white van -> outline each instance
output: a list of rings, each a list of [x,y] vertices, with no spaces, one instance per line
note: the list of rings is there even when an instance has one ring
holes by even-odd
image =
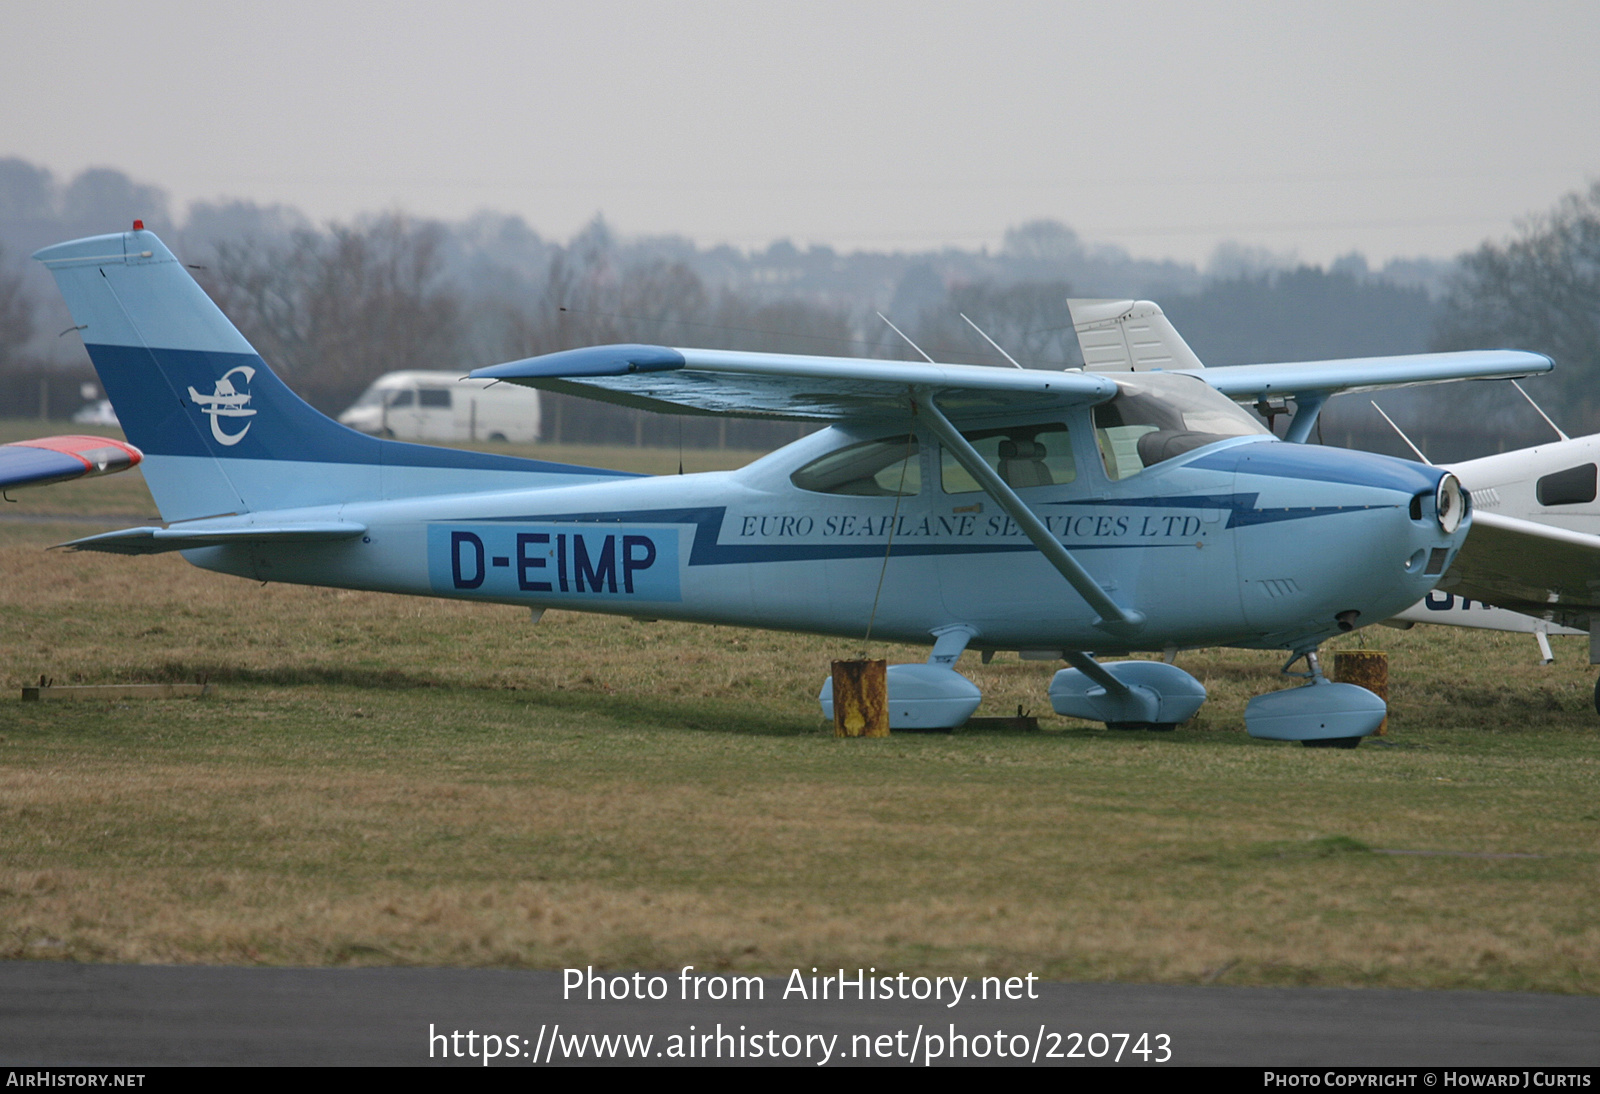
[[[537,390],[510,383],[465,379],[457,372],[411,370],[381,375],[338,420],[345,425],[367,433],[404,440],[429,442],[482,441],[536,442],[540,435],[540,402]]]

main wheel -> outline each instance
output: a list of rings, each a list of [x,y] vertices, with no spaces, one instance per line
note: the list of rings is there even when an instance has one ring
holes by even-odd
[[[1360,745],[1362,738],[1358,736],[1356,737],[1314,739],[1301,741],[1304,746],[1310,748],[1327,748],[1354,749]]]

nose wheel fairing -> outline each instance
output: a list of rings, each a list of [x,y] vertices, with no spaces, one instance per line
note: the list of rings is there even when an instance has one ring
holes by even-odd
[[[1250,736],[1265,739],[1307,742],[1356,741],[1377,732],[1387,714],[1386,702],[1370,691],[1355,684],[1329,682],[1324,680],[1299,687],[1257,696],[1246,705],[1246,728]]]
[[[1362,738],[1377,732],[1388,714],[1386,702],[1370,690],[1351,683],[1330,682],[1322,672],[1317,650],[1309,649],[1294,653],[1282,669],[1285,675],[1303,675],[1308,682],[1299,687],[1257,696],[1248,703],[1246,709],[1246,729],[1251,736],[1264,739],[1300,741],[1309,747],[1356,747]],[[1291,673],[1290,668],[1303,657],[1309,669],[1304,673]]]

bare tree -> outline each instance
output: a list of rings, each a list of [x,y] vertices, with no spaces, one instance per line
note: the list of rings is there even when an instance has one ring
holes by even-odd
[[[1557,361],[1557,372],[1541,387],[1561,392],[1571,427],[1594,428],[1600,405],[1593,387],[1600,371],[1600,182],[1584,193],[1569,194],[1549,213],[1527,222],[1519,237],[1503,245],[1488,243],[1460,259],[1460,270],[1452,282],[1434,338],[1435,349],[1516,348],[1546,353]]]
[[[284,242],[264,242],[253,237],[216,243],[212,258],[197,271],[199,279],[213,299],[279,374],[292,384],[300,384],[315,369],[316,351],[311,330],[310,297],[319,277],[325,244],[323,238],[311,231],[297,231]]]
[[[10,370],[19,363],[26,345],[33,336],[35,329],[32,302],[24,291],[22,274],[6,268],[4,249],[0,247],[0,371]]]
[[[433,225],[414,226],[399,216],[386,216],[363,230],[335,226],[309,300],[309,331],[318,351],[315,378],[308,381],[307,390],[328,403],[346,402],[380,374],[403,369],[464,369],[470,365],[460,359],[459,299],[443,282],[440,258],[441,230]]]
[[[386,216],[361,228],[336,225],[325,235],[300,230],[281,243],[231,242],[219,244],[205,274],[206,288],[256,347],[304,398],[325,411],[338,412],[379,374],[405,369],[463,369],[459,297],[443,278],[440,256],[442,230],[433,225],[415,225],[401,216]]]
[[[1071,286],[1062,280],[998,285],[988,281],[952,287],[942,305],[924,312],[914,335],[919,344],[939,360],[1004,365],[1010,364],[984,341],[960,316],[965,315],[1023,366],[1058,370],[1083,364],[1067,300],[1071,295]]]

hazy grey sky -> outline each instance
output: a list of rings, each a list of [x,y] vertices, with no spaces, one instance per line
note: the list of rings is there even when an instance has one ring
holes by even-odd
[[[995,244],[1007,226],[1045,216],[1144,256],[1202,260],[1222,238],[1323,260],[1355,248],[1378,260],[1397,255],[1450,255],[1497,235],[1600,174],[1600,3],[1590,0],[1530,2],[1112,3],[759,2],[409,3],[0,0],[0,149],[69,176],[87,166],[112,166],[170,191],[178,214],[189,200],[234,197],[296,205],[317,220],[390,209],[455,219],[482,208],[519,213],[540,233],[563,239],[599,211],[622,233],[683,233],[701,243],[827,242],[843,249]]]

